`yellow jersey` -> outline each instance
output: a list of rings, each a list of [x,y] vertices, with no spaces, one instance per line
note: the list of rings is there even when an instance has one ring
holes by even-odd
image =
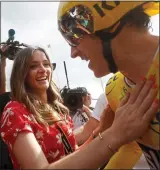
[[[121,147],[117,153],[113,156],[107,164],[105,168],[106,169],[132,169],[138,161],[140,158],[142,154],[142,151],[136,141],[135,141]],[[119,72],[118,72],[112,76],[109,80],[106,86],[106,94],[108,102],[113,111],[115,111],[119,104],[121,99],[126,95],[124,94],[132,88],[127,82],[127,79]],[[124,83],[125,82],[127,83]]]
[[[157,112],[157,113],[150,125],[150,127],[149,129],[142,138],[137,140],[137,141],[143,152],[145,156],[147,161],[151,168],[158,169],[160,168],[159,164],[160,160],[160,108]],[[120,103],[121,99],[125,96],[127,91],[129,91],[129,92],[133,89],[134,85],[130,85],[127,80],[127,79],[122,73],[118,72],[112,76],[108,82],[106,86],[106,95],[111,108],[115,112]],[[147,75],[147,79],[148,78],[151,76],[155,76],[156,78],[156,82],[159,88],[159,49],[158,49],[152,64]],[[158,92],[157,98],[159,99],[159,94]],[[132,159],[132,155],[130,155],[130,159]],[[125,154],[126,153],[123,153],[123,157]],[[129,167],[132,168],[134,167]]]
[[[142,155],[142,151],[140,147],[139,146],[135,140],[134,142],[132,142],[121,147],[117,153],[113,155],[109,162],[107,164],[105,168],[106,169],[110,169],[108,170],[115,169],[132,169],[136,164]]]

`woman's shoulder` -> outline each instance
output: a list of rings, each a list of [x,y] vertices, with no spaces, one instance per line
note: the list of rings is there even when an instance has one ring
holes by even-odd
[[[7,128],[7,130],[12,128],[13,129],[18,128],[16,129],[20,129],[23,128],[26,124],[30,124],[30,123],[32,120],[31,114],[30,113],[25,106],[25,105],[17,101],[10,101],[5,107],[2,113],[0,121],[0,126],[3,131],[6,131]]]
[[[10,116],[8,115],[13,115],[17,117],[17,116],[19,117],[23,117],[21,116],[28,115],[26,116],[30,115],[30,113],[26,106],[24,104],[17,101],[13,101],[13,100],[9,102],[8,102],[5,107],[2,113],[1,119],[3,119],[6,115]]]
[[[4,111],[9,108],[13,109],[13,110],[15,109],[18,110],[16,109],[20,110],[18,109],[22,110],[20,109],[27,110],[26,106],[24,104],[17,101],[14,101],[12,100],[8,102],[4,109]]]

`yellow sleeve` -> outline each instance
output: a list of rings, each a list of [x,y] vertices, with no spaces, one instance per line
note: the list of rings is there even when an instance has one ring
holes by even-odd
[[[116,154],[111,158],[109,162],[106,166],[105,169],[132,169],[140,158],[142,154],[142,152],[138,144],[134,141],[135,142],[132,142],[126,145],[122,146]]]

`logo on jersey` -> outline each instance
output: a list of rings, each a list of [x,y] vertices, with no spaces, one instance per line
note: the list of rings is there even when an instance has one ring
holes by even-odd
[[[111,77],[106,85],[107,92],[106,95],[108,95],[112,92],[116,85],[116,80],[119,78],[118,75],[115,74],[113,77]]]

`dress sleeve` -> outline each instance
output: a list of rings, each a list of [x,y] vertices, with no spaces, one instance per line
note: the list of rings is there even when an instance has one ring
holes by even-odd
[[[33,132],[31,127],[30,124],[29,117],[27,113],[27,111],[24,107],[19,104],[19,105],[15,107],[14,104],[9,104],[7,106],[2,114],[1,123],[0,121],[0,125],[1,131],[0,129],[1,135],[1,136],[4,141],[8,146],[11,150],[17,137],[19,133],[24,132]]]

